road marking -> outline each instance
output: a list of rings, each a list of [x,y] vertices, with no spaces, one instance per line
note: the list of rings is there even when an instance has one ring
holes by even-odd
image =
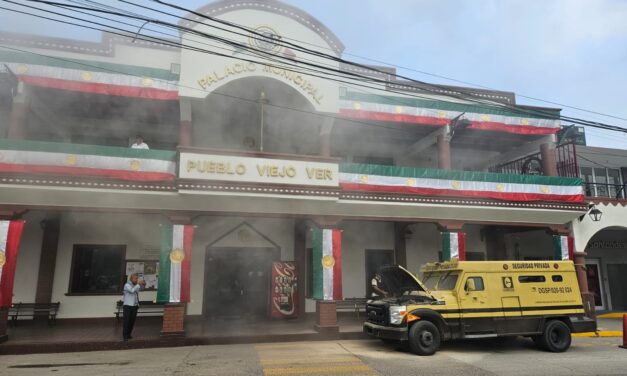
[[[336,375],[378,375],[378,373],[364,363],[356,356],[348,352],[337,343],[329,342],[310,343],[272,344],[260,344],[255,346],[265,376],[284,375],[323,375],[327,376]]]

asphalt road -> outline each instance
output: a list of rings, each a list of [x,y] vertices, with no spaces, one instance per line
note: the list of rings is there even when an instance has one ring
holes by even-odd
[[[0,356],[0,375],[64,375],[110,376],[114,375],[135,376],[186,375],[408,375],[627,375],[627,349],[618,348],[621,338],[574,338],[572,348],[567,353],[555,354],[535,350],[531,341],[522,338],[513,340],[491,340],[458,342],[445,344],[436,355],[429,357],[419,357],[374,340],[346,341],[303,342],[167,348],[138,350],[11,356]]]

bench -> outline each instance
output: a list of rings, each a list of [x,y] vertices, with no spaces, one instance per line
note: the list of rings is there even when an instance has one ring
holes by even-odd
[[[368,299],[364,298],[348,298],[336,301],[336,312],[355,312],[359,319],[359,312],[365,312],[366,308],[366,303]]]
[[[21,302],[13,304],[9,311],[8,315],[15,326],[19,317],[47,316],[49,325],[55,323],[56,317],[60,304],[60,302],[52,303],[24,303]]]
[[[137,315],[150,316],[158,316],[163,315],[164,304],[151,301],[140,301]],[[123,301],[120,300],[116,302],[116,311],[114,312],[117,322],[123,315]]]

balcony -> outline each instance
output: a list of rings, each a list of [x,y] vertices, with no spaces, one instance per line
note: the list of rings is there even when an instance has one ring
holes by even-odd
[[[63,183],[74,183],[71,185],[92,186],[99,179],[118,181],[150,183],[159,182],[173,182],[176,177],[176,152],[160,150],[144,150],[116,147],[46,142],[24,140],[0,139],[0,172],[3,177],[3,182],[12,182],[25,183],[46,177],[64,178]]]
[[[48,185],[63,185],[100,188],[166,189],[172,191],[194,187],[198,190],[216,189],[237,192],[297,193],[301,195],[317,194],[338,199],[353,198],[411,202],[415,197],[463,198],[469,200],[516,202],[546,202],[579,203],[584,200],[581,180],[577,178],[540,176],[486,172],[454,171],[424,168],[362,164],[338,164],[336,160],[326,160],[315,157],[250,152],[242,153],[220,150],[195,149],[193,154],[186,151],[144,150],[116,147],[1,139],[0,144],[0,176],[2,183]],[[182,164],[188,171],[190,155],[200,159],[207,168],[198,176],[177,175],[177,164]],[[251,164],[243,171],[237,171],[236,167],[247,163]],[[287,168],[290,174],[280,175]],[[276,177],[270,169],[276,167]],[[259,168],[261,161],[264,165],[263,170]],[[318,172],[323,179],[316,179]],[[210,170],[213,162],[216,169]]]

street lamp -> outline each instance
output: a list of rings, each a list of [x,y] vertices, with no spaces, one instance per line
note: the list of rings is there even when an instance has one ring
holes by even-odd
[[[588,208],[588,212],[587,213],[590,217],[592,221],[597,222],[601,220],[602,215],[602,211],[597,208],[594,204],[590,204]],[[585,214],[584,214],[579,217],[579,222],[583,221]]]
[[[602,212],[597,208],[593,206],[594,207],[590,210],[589,215],[592,220],[596,222],[600,221],[602,216]]]

